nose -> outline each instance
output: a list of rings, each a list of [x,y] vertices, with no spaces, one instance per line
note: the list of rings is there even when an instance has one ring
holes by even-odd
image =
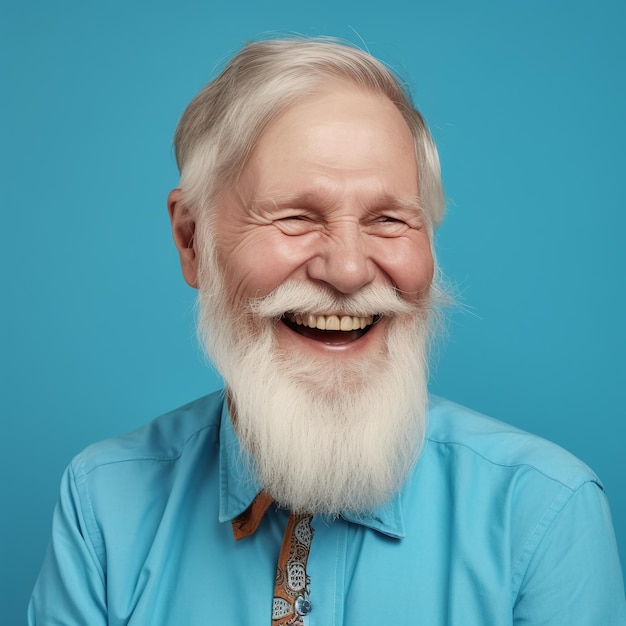
[[[310,279],[325,282],[339,292],[346,294],[354,293],[374,280],[375,272],[375,267],[368,251],[366,236],[358,223],[350,222],[343,222],[334,226],[330,232],[326,233],[317,253],[308,263],[308,275]]]

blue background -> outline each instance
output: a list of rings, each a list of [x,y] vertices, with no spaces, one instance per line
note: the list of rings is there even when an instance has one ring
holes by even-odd
[[[90,442],[123,432],[220,385],[196,346],[193,325],[194,292],[183,283],[170,233],[164,199],[178,180],[170,143],[177,120],[194,93],[214,75],[215,66],[248,40],[273,31],[332,35],[360,42],[407,78],[439,145],[449,206],[448,217],[438,236],[438,257],[462,304],[451,312],[448,338],[442,343],[431,386],[435,392],[558,442],[592,466],[605,481],[624,563],[626,555],[624,355],[626,347],[624,281],[626,94],[624,82],[626,5],[619,0],[437,1],[387,2],[242,2],[229,6],[206,1],[132,2],[116,0],[98,4],[82,1],[4,3],[0,20],[1,105],[2,291],[2,406],[0,603],[3,624],[23,624],[26,603],[44,553],[60,475],[71,457]]]

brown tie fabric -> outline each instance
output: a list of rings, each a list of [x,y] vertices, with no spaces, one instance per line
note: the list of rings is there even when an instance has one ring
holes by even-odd
[[[309,587],[310,581],[306,569],[313,532],[311,524],[312,516],[304,514],[296,515],[292,513],[289,517],[284,535],[277,566],[272,612],[272,626],[303,626],[303,615],[310,614],[312,606],[309,597]]]
[[[310,613],[312,607],[309,597],[309,579],[306,569],[310,547],[314,531],[311,525],[312,516],[305,514],[291,514],[288,519],[277,564],[271,622],[271,626],[303,626],[303,616]],[[233,533],[236,541],[254,533],[273,500],[269,495],[261,491],[246,510],[232,522]]]

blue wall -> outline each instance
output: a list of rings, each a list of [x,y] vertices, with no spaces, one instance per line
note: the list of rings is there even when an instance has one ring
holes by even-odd
[[[271,31],[328,34],[365,42],[371,51],[399,70],[408,80],[439,144],[450,209],[437,248],[442,266],[459,293],[462,306],[453,311],[432,382],[433,391],[558,442],[592,465],[606,483],[624,563],[626,559],[626,476],[623,354],[626,350],[624,280],[626,266],[624,193],[626,5],[618,0],[528,0],[524,2],[391,0],[376,5],[362,0],[264,3],[245,0],[231,8],[208,2],[40,1],[4,7],[0,21],[0,62],[2,66],[1,164],[2,232],[2,422],[0,604],[5,624],[23,624],[26,603],[45,549],[60,474],[71,457],[89,442],[132,429],[160,413],[219,386],[194,343],[193,293],[182,281],[169,231],[164,198],[178,180],[170,145],[176,121],[193,94],[212,76],[215,65],[250,39]]]

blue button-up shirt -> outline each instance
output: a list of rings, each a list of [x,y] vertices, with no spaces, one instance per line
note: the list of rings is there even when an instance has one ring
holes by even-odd
[[[315,533],[308,561],[312,609],[305,619],[308,626],[380,626],[390,624],[489,626],[523,625],[626,626],[624,587],[608,507],[600,481],[585,465],[555,445],[435,397],[430,402],[426,443],[420,458],[401,492],[385,505],[363,516],[313,517]],[[53,523],[51,542],[29,606],[29,624],[44,626],[162,626],[244,626],[270,624],[275,569],[288,513],[271,505],[255,534],[235,542],[230,522],[248,507],[261,488],[243,460],[222,393],[215,393],[169,413],[134,433],[89,447],[74,459],[64,476]]]

